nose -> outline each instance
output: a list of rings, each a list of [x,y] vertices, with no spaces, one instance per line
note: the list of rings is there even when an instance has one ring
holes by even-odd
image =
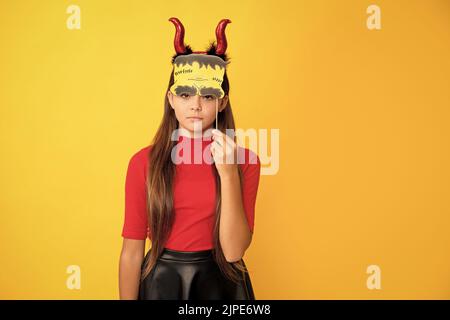
[[[191,109],[194,110],[201,110],[200,96],[199,95],[195,95],[192,100],[193,100],[192,103]]]

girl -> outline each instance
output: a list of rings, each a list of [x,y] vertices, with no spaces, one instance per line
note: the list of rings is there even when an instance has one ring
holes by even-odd
[[[212,43],[206,52],[193,52],[190,47],[184,45],[184,27],[177,18],[170,18],[176,27],[175,44],[176,53],[172,59],[173,67],[165,100],[165,107],[162,122],[151,144],[135,153],[129,162],[125,186],[125,215],[122,233],[123,239],[119,270],[120,299],[221,299],[232,300],[241,299],[254,300],[255,298],[248,270],[242,258],[252,239],[256,198],[260,174],[260,158],[248,149],[236,146],[234,134],[232,138],[223,132],[236,129],[229,98],[229,83],[225,68],[227,64],[225,27],[231,20],[222,19],[216,29],[217,47]],[[147,237],[151,240],[151,248],[145,256],[145,241]]]

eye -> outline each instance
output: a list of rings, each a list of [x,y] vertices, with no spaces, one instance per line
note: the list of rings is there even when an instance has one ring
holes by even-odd
[[[215,96],[211,95],[204,95],[206,96],[202,96],[207,100],[211,100],[215,99]]]
[[[179,95],[183,98],[185,98],[185,99],[190,97],[191,96],[187,93],[182,93]]]

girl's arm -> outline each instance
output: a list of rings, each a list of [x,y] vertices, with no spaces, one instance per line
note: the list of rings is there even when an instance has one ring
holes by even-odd
[[[137,240],[124,238],[119,264],[119,292],[121,300],[135,300],[138,296],[139,285],[141,273],[141,266],[144,258],[145,248],[145,240]]]
[[[236,170],[229,174],[221,176],[221,195],[222,199],[221,206],[221,213],[219,237],[222,249],[225,257],[228,262],[235,262],[240,260],[251,243],[252,237],[252,233],[250,230],[245,213],[241,193],[241,186],[238,172],[236,167]]]
[[[244,175],[244,186],[241,186],[237,161],[237,145],[230,137],[216,129],[212,131],[214,141],[211,146],[211,151],[213,155],[216,167],[220,176],[221,190],[221,214],[219,230],[219,240],[225,257],[228,262],[235,262],[240,260],[249,246],[252,240],[254,219],[254,208],[258,186],[260,173],[260,163],[259,158],[255,155],[257,162],[247,166]],[[235,160],[228,163],[227,159]],[[244,194],[247,199],[242,199]],[[250,162],[250,152],[248,155]]]

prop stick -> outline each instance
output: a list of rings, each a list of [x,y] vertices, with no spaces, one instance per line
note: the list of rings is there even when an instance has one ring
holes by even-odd
[[[216,98],[216,122],[215,120],[216,124],[216,128],[218,131],[218,98]]]

